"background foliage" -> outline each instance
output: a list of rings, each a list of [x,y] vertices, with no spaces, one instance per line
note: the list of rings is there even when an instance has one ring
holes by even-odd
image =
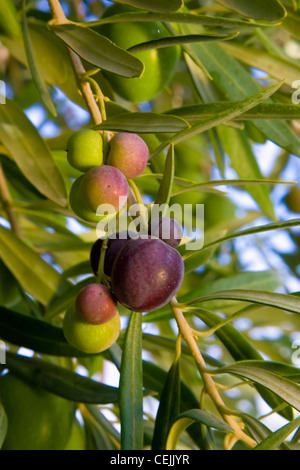
[[[300,158],[298,89],[300,77],[299,44],[300,4],[297,0],[253,2],[228,0],[142,1],[115,2],[142,8],[135,13],[136,21],[145,21],[145,15],[164,23],[171,34],[163,46],[181,45],[180,60],[170,83],[150,101],[137,103],[120,98],[104,73],[112,68],[123,74],[140,70],[133,54],[147,47],[155,51],[160,42],[139,46],[127,53],[113,49],[108,60],[101,55],[107,45],[100,34],[101,18],[110,2],[69,0],[60,3],[73,26],[53,24],[48,2],[42,1],[5,1],[1,4],[0,31],[1,77],[6,93],[6,102],[0,105],[0,192],[1,196],[0,255],[0,337],[6,345],[6,363],[2,368],[74,403],[77,417],[85,434],[85,449],[180,449],[247,449],[250,444],[232,437],[227,415],[244,424],[244,431],[258,449],[297,449],[300,402],[299,384],[299,266]],[[100,130],[137,132],[145,138],[151,151],[151,158],[145,174],[134,180],[146,204],[152,201],[186,204],[204,204],[204,246],[200,250],[188,251],[185,246],[193,227],[185,225],[185,239],[178,249],[184,257],[186,274],[177,298],[191,329],[207,333],[198,337],[196,343],[218,393],[227,408],[220,412],[188,344],[178,334],[178,326],[171,306],[140,316],[121,308],[122,331],[118,342],[106,352],[93,356],[85,355],[66,344],[61,327],[63,315],[81,287],[94,280],[89,261],[89,253],[96,236],[95,224],[78,219],[69,207],[68,195],[72,182],[79,174],[67,162],[65,149],[68,138],[77,129],[96,126],[83,97],[66,48],[71,47],[80,58],[96,94],[102,89],[107,119],[96,127]],[[4,439],[7,427],[5,409],[0,406],[0,443]]]

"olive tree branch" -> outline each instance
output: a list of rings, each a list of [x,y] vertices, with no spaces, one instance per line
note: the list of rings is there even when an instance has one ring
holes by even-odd
[[[178,302],[174,296],[170,304],[181,335],[187,344],[196,363],[199,372],[203,381],[204,387],[206,392],[210,397],[222,417],[232,428],[234,437],[229,440],[232,446],[236,440],[241,440],[251,448],[257,445],[256,441],[243,432],[241,425],[233,415],[235,413],[228,409],[220,396],[218,392],[217,386],[208,371],[205,362],[196,342],[193,330],[189,325],[185,318],[181,309],[177,306]],[[226,443],[226,448],[230,447],[227,438]]]
[[[103,119],[102,118],[101,112],[94,97],[91,85],[88,80],[84,80],[86,72],[80,58],[74,51],[69,48],[67,48],[70,58],[77,82],[79,88],[85,101],[94,123],[95,126],[101,123]],[[52,15],[53,19],[52,22],[57,25],[61,24],[65,24],[69,22],[66,17],[62,8],[59,0],[48,0]]]

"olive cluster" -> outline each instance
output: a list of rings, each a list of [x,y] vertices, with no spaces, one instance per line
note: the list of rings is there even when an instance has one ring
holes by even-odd
[[[101,135],[94,129],[84,129],[72,135],[68,143],[67,157],[70,165],[83,173],[73,182],[70,193],[70,205],[75,214],[84,220],[92,222],[98,222],[101,215],[109,214],[113,216],[125,206],[129,192],[128,179],[138,176],[145,170],[149,156],[149,150],[143,139],[136,134],[121,132],[114,135],[109,143],[109,151],[104,165],[103,160],[103,141]]]
[[[120,318],[118,310],[118,303],[133,311],[146,312],[156,310],[169,302],[179,289],[183,279],[184,267],[182,257],[176,249],[182,238],[181,226],[173,219],[165,216],[151,221],[147,235],[130,231],[115,233],[105,240],[99,239],[94,243],[90,253],[91,268],[96,277],[95,282],[88,284],[79,292],[73,305],[66,312],[63,324],[64,333],[68,342],[77,348],[89,353],[98,353],[110,347],[118,338],[120,331]],[[128,180],[142,174],[146,168],[149,156],[149,150],[144,140],[136,134],[121,132],[117,133],[111,138],[105,162],[103,156],[103,143],[101,135],[95,130],[87,129],[74,133],[68,143],[67,157],[70,164],[83,173],[73,182],[70,193],[70,204],[75,214],[89,221],[96,221],[99,216],[96,212],[98,207],[110,205],[112,217],[126,204],[129,192]]]

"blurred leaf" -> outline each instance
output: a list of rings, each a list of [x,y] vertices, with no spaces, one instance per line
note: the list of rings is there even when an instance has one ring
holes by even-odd
[[[244,0],[216,0],[220,3],[226,7],[235,11],[242,15],[255,20],[276,21],[280,20],[285,17],[286,13],[285,10],[280,2],[276,0],[265,0],[263,3],[259,0],[251,0],[251,2]]]
[[[179,363],[180,356],[177,356],[174,360],[169,370],[161,393],[159,399],[159,404],[156,416],[152,444],[152,450],[164,450],[166,446],[166,442],[171,425],[174,420],[180,412],[180,361]]]
[[[118,398],[118,389],[114,387],[106,385],[78,374],[67,369],[41,359],[34,358],[30,358],[9,352],[7,352],[7,361],[6,366],[14,375],[23,380],[38,385],[46,390],[72,401],[93,404],[104,404],[115,403]]]
[[[50,93],[46,85],[39,69],[38,63],[36,60],[30,37],[27,21],[25,8],[26,4],[26,0],[23,0],[22,25],[23,37],[24,45],[27,57],[28,63],[32,77],[40,93],[41,98],[43,103],[53,116],[57,116],[57,112]]]
[[[131,113],[126,113],[115,116],[94,127],[94,129],[103,130],[118,131],[144,133],[166,133],[168,132],[173,133],[178,132],[189,127],[188,123],[184,120],[175,116],[167,116],[163,114],[148,112],[133,112]]]
[[[10,37],[14,38],[20,36],[21,32],[20,24],[19,24],[16,7],[13,0],[2,0],[1,4],[0,27]]]
[[[225,422],[216,416],[212,413],[208,411],[198,409],[188,410],[189,411],[184,412],[178,416],[171,429],[168,438],[166,448],[168,450],[176,450],[177,445],[181,435],[186,429],[189,426],[194,422],[198,422],[208,427],[227,432],[232,432],[232,428]]]
[[[224,126],[221,126],[218,131],[224,150],[230,158],[233,169],[236,171],[240,178],[252,178],[263,179],[261,171],[254,154],[250,143],[245,132],[240,130],[235,129]],[[249,193],[259,205],[263,213],[272,220],[276,219],[272,201],[270,197],[270,191],[269,187],[265,185],[249,186],[245,185],[245,190],[249,192]],[[233,140],[235,143],[234,147],[232,144]]]
[[[98,20],[89,21],[85,23],[80,23],[85,26],[93,27],[106,24],[130,21],[139,22],[148,22],[159,21],[167,23],[187,23],[212,27],[232,28],[234,29],[244,27],[248,28],[258,26],[263,27],[267,25],[264,23],[259,23],[252,20],[252,22],[234,18],[221,17],[213,15],[191,13],[187,12],[178,12],[160,13],[135,11],[133,12],[129,12],[116,14],[104,17]]]
[[[222,45],[229,54],[242,62],[250,66],[264,71],[269,74],[269,76],[273,77],[279,80],[285,79],[287,85],[292,86],[293,82],[297,80],[300,74],[300,65],[291,61],[262,50],[231,42],[233,43]]]
[[[69,357],[79,357],[88,355],[70,346],[66,341],[62,328],[41,319],[34,318],[0,306],[0,324],[1,338],[5,341],[17,346],[21,346],[36,351],[37,353],[49,355]]]
[[[300,110],[298,105],[277,103],[260,103],[250,110],[233,119],[238,121],[240,120],[275,119],[300,119]],[[227,109],[231,106],[231,102],[221,101],[223,102],[203,103],[191,105],[187,105],[179,108],[174,108],[164,113],[170,114],[181,117],[190,123],[212,116]]]
[[[257,93],[250,98],[247,99],[238,103],[231,104],[230,108],[217,114],[217,115],[194,124],[189,128],[177,133],[176,135],[162,144],[155,150],[155,155],[172,143],[175,145],[188,139],[200,133],[217,126],[230,120],[237,116],[242,115],[242,114],[270,96],[282,86],[282,81],[265,89]]]
[[[186,272],[193,270],[200,266],[203,262],[203,258],[214,250],[216,246],[226,241],[234,239],[238,237],[243,236],[262,233],[265,232],[282,229],[287,229],[291,227],[295,227],[300,225],[300,219],[293,220],[289,220],[285,222],[276,222],[260,226],[253,227],[249,229],[244,230],[230,234],[218,239],[214,239],[213,241],[205,243],[202,249],[189,252],[183,253],[185,265]]]
[[[250,361],[249,365],[246,360],[240,363],[235,363],[219,369],[220,373],[228,373],[242,377],[264,386],[270,390],[297,410],[300,411],[300,386],[289,380],[283,377],[281,377],[265,369],[259,367],[259,363],[258,360],[254,366]]]
[[[254,448],[254,450],[276,450],[289,436],[300,424],[300,417],[293,420],[280,428],[269,436],[267,437]]]
[[[5,106],[0,106],[0,137],[3,143],[7,148],[18,166],[27,179],[44,195],[61,206],[67,206],[67,195],[64,181],[61,174],[57,168],[50,152],[44,141],[40,136],[37,130],[25,115],[21,109],[11,100],[7,99]]]
[[[115,0],[115,3],[130,5],[137,8],[144,9],[151,11],[158,12],[166,12],[178,10],[182,5],[182,0]]]
[[[18,238],[12,231],[0,226],[0,256],[6,265],[25,290],[43,304],[46,305],[59,290],[63,290],[68,286],[68,282],[62,279],[61,275],[36,252],[27,244]]]
[[[8,423],[7,417],[5,411],[3,407],[0,402],[0,450],[1,448],[6,435]]]
[[[244,99],[258,92],[260,87],[247,69],[233,57],[225,51],[223,47],[217,43],[203,44],[205,43],[190,44],[192,50],[212,77],[215,85],[223,97],[223,99],[227,99],[234,102]],[[300,142],[297,136],[291,129],[288,123],[283,121],[254,119],[253,122],[258,129],[270,140],[274,142],[281,147],[296,155],[300,155]],[[182,25],[184,34],[193,33],[195,29],[190,25]],[[235,119],[234,115],[231,119]]]
[[[159,188],[156,195],[155,204],[160,206],[165,204],[166,210],[169,203],[173,185],[174,179],[175,164],[174,157],[174,147],[171,145],[166,158],[164,172]],[[166,215],[163,211],[162,216]]]
[[[143,386],[142,363],[142,343],[141,314],[138,312],[131,312],[129,322],[126,332],[125,342],[123,349],[120,375],[119,396],[119,401],[121,428],[121,446],[122,450],[141,450],[143,447]]]
[[[296,296],[289,294],[282,294],[270,292],[259,291],[245,290],[234,290],[222,291],[218,292],[192,300],[188,301],[186,304],[192,305],[196,303],[200,303],[205,302],[209,300],[221,299],[225,299],[236,300],[245,302],[256,303],[281,309],[290,312],[300,314],[300,299]]]
[[[143,63],[138,59],[113,43],[108,39],[92,30],[73,23],[60,25],[52,25],[51,29],[72,49],[81,57],[90,63],[100,68],[117,74],[126,77],[139,77],[143,72]]]
[[[169,37],[162,38],[155,40],[150,41],[137,44],[129,48],[128,51],[133,54],[147,50],[158,49],[166,47],[171,47],[177,45],[187,44],[195,42],[200,42],[219,41],[230,40],[236,37],[236,34],[227,35],[215,34],[193,34],[189,35],[185,35]]]

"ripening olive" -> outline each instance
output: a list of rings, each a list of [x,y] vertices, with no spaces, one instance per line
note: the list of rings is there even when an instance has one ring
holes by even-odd
[[[77,312],[81,317],[81,318],[94,325],[100,325],[105,323],[112,319],[117,312],[117,303],[108,287],[99,283],[92,283],[82,288],[76,298],[75,304]]]
[[[107,159],[107,164],[111,165],[117,168],[128,178],[134,178],[140,176],[146,168],[149,156],[149,150],[144,140],[138,135],[133,133],[119,132],[113,136],[109,143],[109,151]]]

